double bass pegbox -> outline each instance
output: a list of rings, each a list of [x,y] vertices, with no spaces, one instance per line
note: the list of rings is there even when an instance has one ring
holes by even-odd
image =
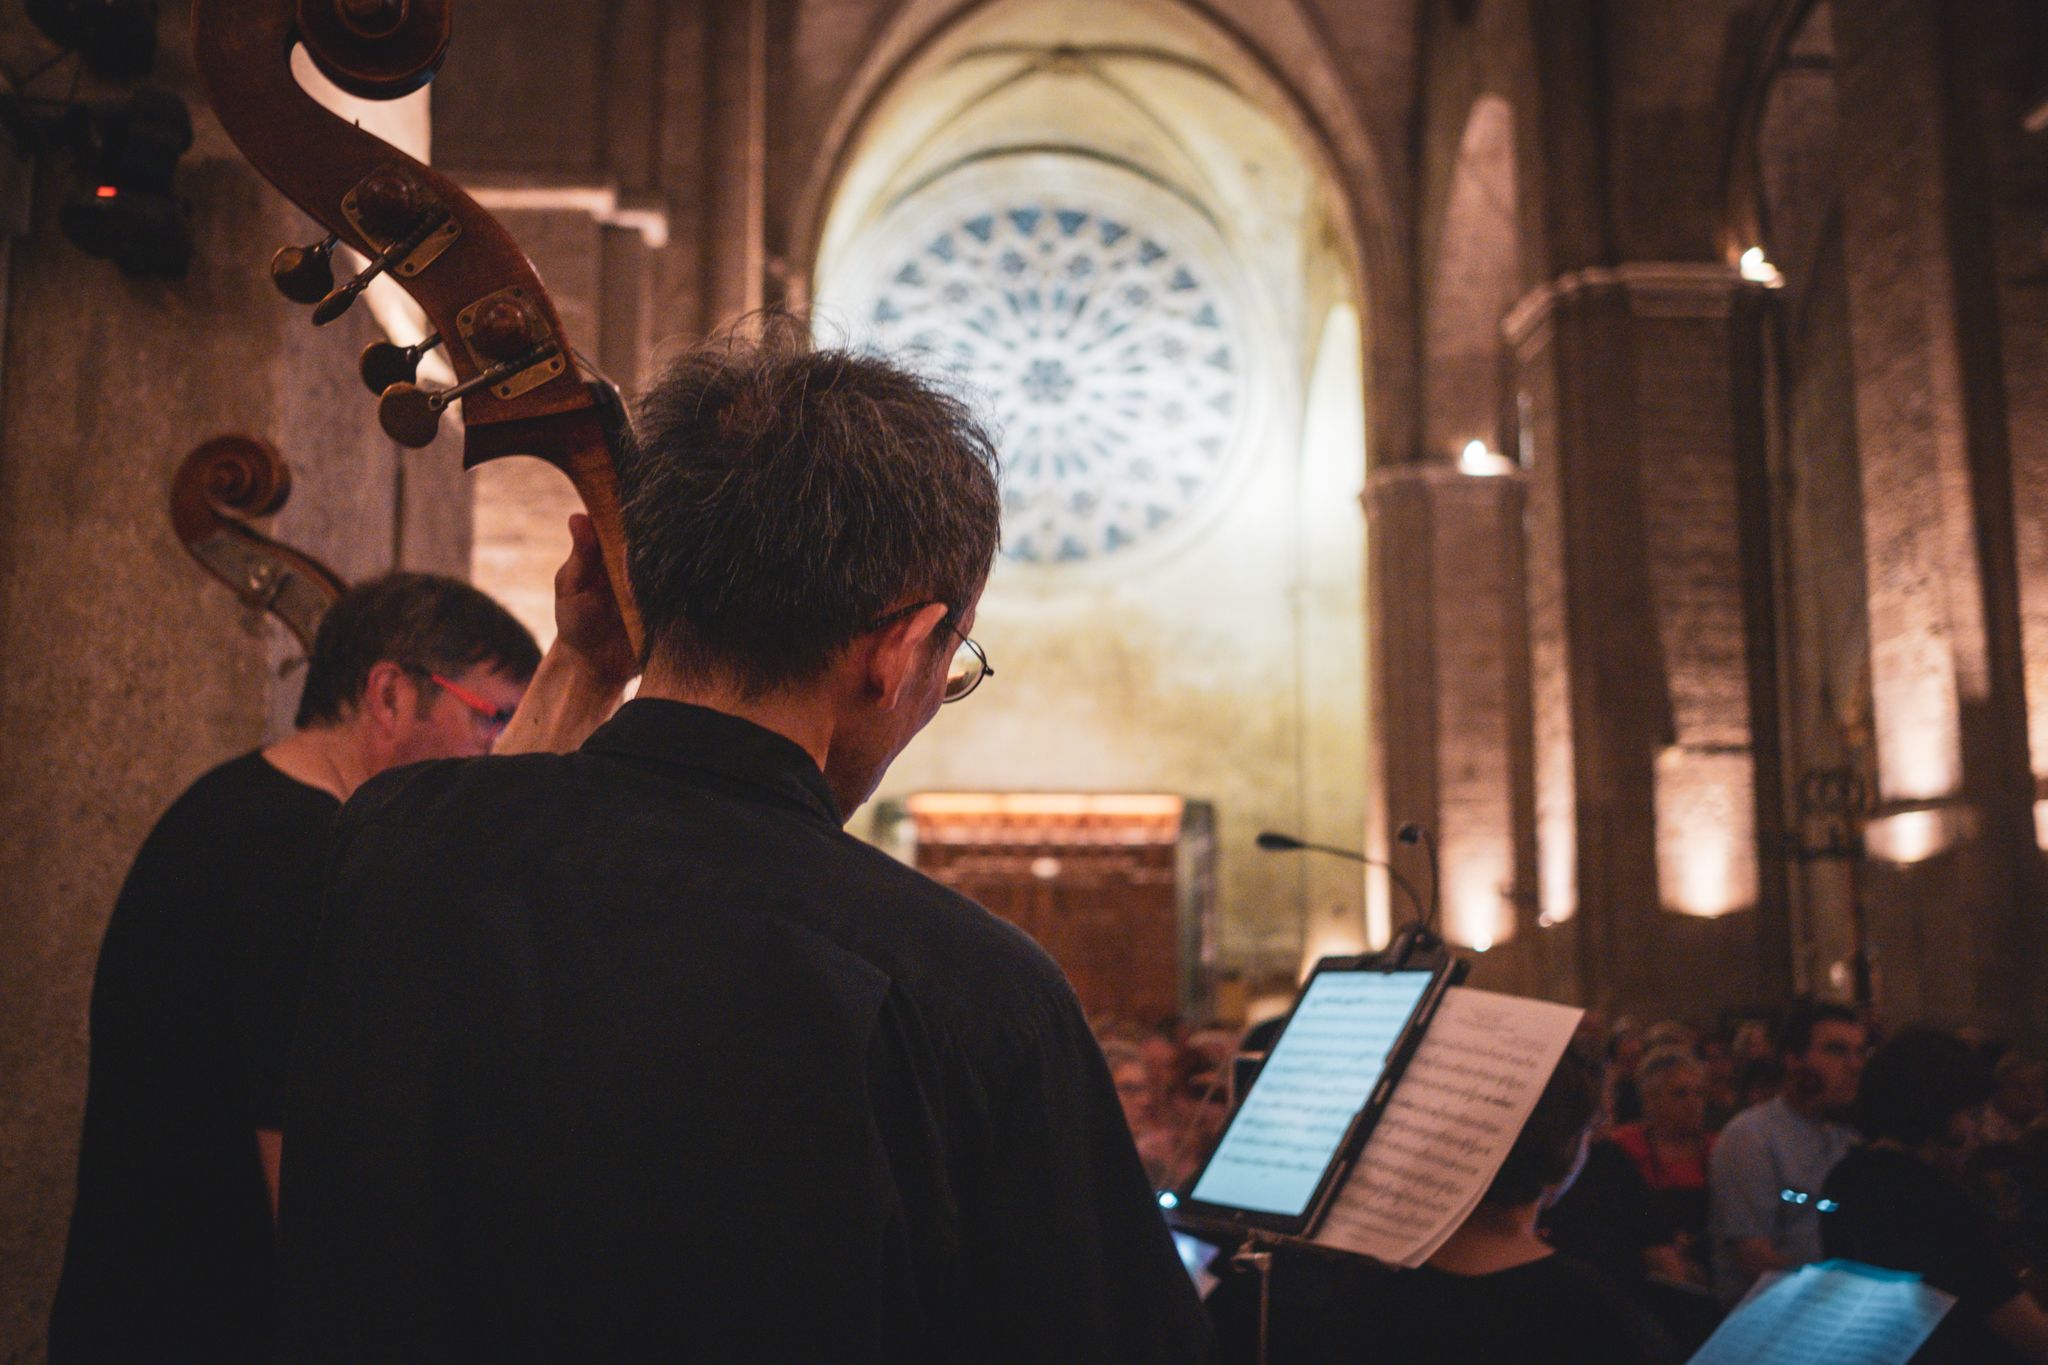
[[[428,267],[461,236],[461,224],[405,166],[387,165],[374,170],[343,197],[342,213],[373,246],[386,247],[402,242],[409,244],[391,267],[394,274],[410,279]]]
[[[416,276],[436,259],[460,236],[460,221],[433,198],[409,171],[388,165],[373,172],[347,193],[342,203],[345,218],[378,251],[363,271],[325,296],[314,309],[312,320],[316,326],[326,325],[345,313],[370,282],[387,271],[400,276]]]

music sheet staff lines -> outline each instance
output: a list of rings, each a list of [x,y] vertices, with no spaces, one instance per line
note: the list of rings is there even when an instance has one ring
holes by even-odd
[[[1353,1120],[1378,1083],[1388,1057],[1428,983],[1427,973],[1324,973],[1316,976],[1193,1193],[1197,1199],[1273,1213],[1298,1214],[1306,1208]]]

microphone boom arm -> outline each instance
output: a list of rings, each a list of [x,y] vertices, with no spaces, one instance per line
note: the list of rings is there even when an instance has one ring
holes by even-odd
[[[1413,909],[1417,924],[1427,929],[1428,917],[1422,898],[1406,877],[1390,863],[1349,849],[1302,840],[1291,836],[1268,831],[1257,835],[1257,847],[1269,851],[1312,850],[1348,859],[1365,865],[1382,869],[1407,897]]]

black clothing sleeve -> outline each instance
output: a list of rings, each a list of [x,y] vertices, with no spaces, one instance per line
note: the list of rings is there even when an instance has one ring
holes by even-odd
[[[1207,1358],[1210,1332],[1134,1147],[1107,1068],[1078,1003],[1061,981],[1057,995],[1045,1001],[1032,1046],[1012,1056],[990,1086],[985,1143],[973,1161],[966,1238],[970,1278],[992,1359],[1023,1361],[1173,1362]]]

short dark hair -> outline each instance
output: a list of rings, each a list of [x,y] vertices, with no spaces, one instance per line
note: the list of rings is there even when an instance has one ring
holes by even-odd
[[[499,603],[470,585],[446,576],[397,571],[351,587],[324,615],[316,634],[295,722],[299,728],[338,722],[360,701],[374,665],[386,661],[453,675],[487,661],[506,674],[522,680],[532,677],[541,655],[533,635]]]
[[[1988,1100],[1994,1092],[1993,1075],[1977,1051],[1952,1034],[1927,1027],[1905,1028],[1879,1048],[1864,1065],[1853,1114],[1866,1140],[1890,1139],[1911,1147],[1944,1137],[1953,1116]]]
[[[942,602],[958,617],[985,582],[999,543],[1001,506],[995,443],[962,401],[878,356],[813,347],[802,321],[783,313],[754,318],[759,340],[730,332],[694,347],[671,362],[641,402],[636,441],[619,471],[628,576],[645,628],[645,652],[688,678],[727,678],[751,698],[813,679],[880,617],[910,599]]]
[[[1577,1049],[1567,1047],[1482,1201],[1507,1208],[1532,1203],[1572,1173],[1581,1145],[1600,1112],[1601,1086],[1598,1065],[1584,1057]]]
[[[1802,997],[1793,1002],[1779,1031],[1777,1042],[1779,1056],[1802,1056],[1809,1050],[1814,1032],[1821,1023],[1834,1021],[1863,1027],[1863,1020],[1854,1009],[1841,1003]]]

